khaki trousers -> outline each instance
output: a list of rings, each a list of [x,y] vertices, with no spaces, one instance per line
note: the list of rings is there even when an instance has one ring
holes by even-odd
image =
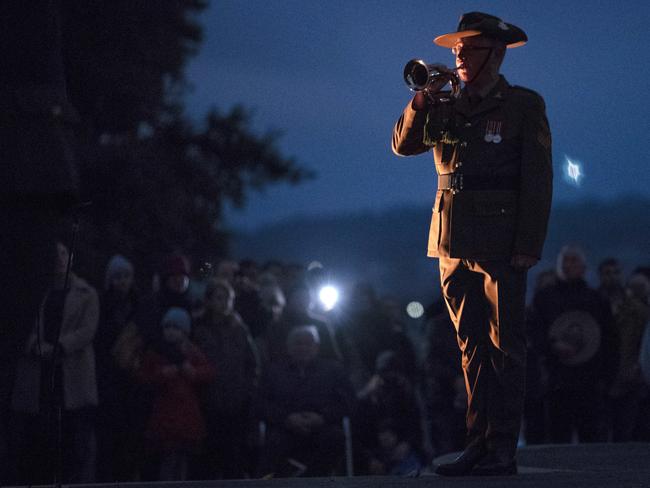
[[[524,328],[525,313],[526,271],[516,270],[506,261],[480,261],[440,257],[439,263],[442,292],[457,333],[457,339],[462,355],[462,362],[468,399],[466,422],[469,443],[485,442],[489,450],[505,450],[514,455],[518,439],[524,402],[526,347]]]

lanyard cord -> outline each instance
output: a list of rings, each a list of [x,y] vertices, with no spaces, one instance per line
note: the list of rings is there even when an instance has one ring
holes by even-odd
[[[489,51],[488,55],[483,62],[481,66],[477,72],[472,78],[472,79],[465,83],[467,85],[468,83],[472,83],[482,72],[485,68],[494,51],[494,48],[490,48]]]

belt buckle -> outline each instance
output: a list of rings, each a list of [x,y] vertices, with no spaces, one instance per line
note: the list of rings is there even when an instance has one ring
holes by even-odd
[[[463,188],[463,174],[461,173],[453,173],[451,176],[451,188],[452,194],[456,194],[460,192]]]

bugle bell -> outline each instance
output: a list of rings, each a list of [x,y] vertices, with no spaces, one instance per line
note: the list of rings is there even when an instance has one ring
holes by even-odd
[[[404,78],[405,82],[410,89],[414,91],[422,91],[431,96],[432,94],[430,88],[436,86],[436,92],[448,83],[451,83],[451,91],[453,96],[457,96],[460,91],[460,80],[456,72],[458,68],[451,69],[441,64],[428,64],[424,61],[420,59],[412,59],[405,65],[404,72]]]

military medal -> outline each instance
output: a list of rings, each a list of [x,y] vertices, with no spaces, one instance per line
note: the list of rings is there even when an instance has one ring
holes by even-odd
[[[491,141],[497,144],[501,142],[502,141],[501,130],[502,122],[500,121],[495,123],[496,127],[494,132],[495,132]]]
[[[493,127],[493,121],[488,121],[487,123],[485,136],[484,137],[485,142],[493,142],[494,138]]]
[[[500,133],[501,131],[502,121],[488,121],[487,123],[485,137],[484,135],[484,140],[489,143],[490,142],[498,144],[502,141],[502,137]]]

